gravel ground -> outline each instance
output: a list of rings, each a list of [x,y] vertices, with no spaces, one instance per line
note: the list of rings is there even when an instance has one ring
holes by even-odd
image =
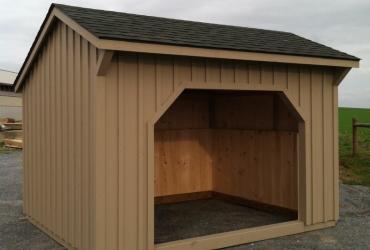
[[[370,249],[370,188],[358,186],[341,185],[341,204],[340,219],[336,227],[297,235],[290,236],[229,248],[227,250],[260,249],[330,249]],[[23,217],[22,210],[22,173],[21,164],[22,156],[20,151],[14,151],[7,154],[0,154],[0,250],[18,250],[25,249],[29,250],[64,249],[54,241],[31,224]]]

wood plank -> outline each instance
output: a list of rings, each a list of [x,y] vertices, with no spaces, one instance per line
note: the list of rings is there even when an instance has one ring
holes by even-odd
[[[215,135],[213,148],[214,188],[215,191],[241,197],[248,199],[293,209],[297,209],[297,188],[296,184],[297,174],[297,165],[294,156],[296,148],[294,142],[296,138],[294,133],[286,132],[264,131],[265,132],[246,131],[218,130]],[[282,193],[287,194],[282,197],[279,195]]]
[[[161,64],[160,65],[157,72],[158,76],[158,84],[160,95],[159,97],[160,105],[163,105],[168,99],[173,92],[174,90],[174,64],[173,59],[174,58],[170,57],[165,56],[167,57],[159,57],[157,63]]]
[[[23,140],[21,139],[4,139],[4,144],[6,147],[15,148],[22,149],[23,147]]]
[[[174,57],[174,84],[175,88],[185,82],[190,82],[191,80],[192,73],[191,70],[191,59],[187,57]],[[155,77],[152,76],[154,80]]]
[[[155,138],[155,196],[169,195],[194,192],[207,191],[212,189],[212,172],[210,159],[206,150],[209,148],[209,132],[200,130],[176,130],[172,131],[155,131]]]
[[[226,84],[235,83],[235,72],[234,63],[231,61],[221,61],[221,82],[222,84]]]
[[[274,82],[274,86],[278,89],[282,89],[280,90],[287,89],[288,85],[288,69],[286,65],[280,64],[274,64],[273,68],[274,70],[273,76]]]
[[[192,58],[191,65],[191,72],[192,74],[191,81],[197,83],[205,83],[206,81],[206,68],[205,59],[197,58]]]
[[[273,66],[270,64],[263,64],[261,67],[261,84],[268,86],[269,86],[273,85],[274,81],[273,76]]]
[[[239,61],[235,62],[235,82],[237,83],[244,84],[248,84],[249,82],[249,67],[247,62],[242,61]]]
[[[208,59],[206,62],[206,81],[210,83],[221,83],[221,68],[220,61],[218,60],[212,59]]]
[[[261,65],[257,63],[249,63],[249,83],[254,85],[259,84],[261,84]]]
[[[294,105],[299,106],[300,106],[300,82],[299,71],[298,67],[294,66],[290,66],[288,70],[288,92],[290,96],[290,98]]]

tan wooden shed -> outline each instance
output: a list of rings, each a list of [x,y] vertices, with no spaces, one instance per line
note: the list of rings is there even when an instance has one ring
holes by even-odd
[[[334,226],[339,216],[338,153],[338,130],[337,125],[338,85],[351,68],[359,66],[360,59],[290,33],[177,20],[82,8],[56,4],[52,5],[16,80],[16,89],[23,92],[24,108],[24,212],[33,224],[70,249],[106,250],[125,249],[213,249]]]

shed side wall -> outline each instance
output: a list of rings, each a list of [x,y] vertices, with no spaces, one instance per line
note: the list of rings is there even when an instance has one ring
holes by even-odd
[[[330,69],[278,64],[254,63],[219,60],[208,60],[186,57],[156,56],[144,54],[122,53],[115,56],[105,77],[99,77],[97,84],[97,127],[97,158],[99,175],[97,172],[97,194],[105,203],[97,203],[96,217],[97,221],[97,249],[147,249],[148,243],[148,212],[148,178],[147,125],[154,115],[169,99],[181,84],[192,83],[193,87],[210,86],[214,88],[272,90],[282,90],[286,92],[293,103],[300,111],[306,124],[305,131],[306,139],[304,144],[306,155],[304,163],[306,167],[305,179],[300,180],[306,188],[305,197],[305,208],[302,217],[307,225],[337,219],[338,209],[338,179],[337,143],[336,88],[333,83],[333,73]]]
[[[96,49],[79,35],[62,23],[56,23],[45,43],[31,71],[23,90],[24,106],[24,138],[25,142],[24,155],[24,211],[34,223],[66,245],[80,249],[94,249],[94,194],[94,142],[95,138],[94,121],[95,112],[94,107],[95,85]]]

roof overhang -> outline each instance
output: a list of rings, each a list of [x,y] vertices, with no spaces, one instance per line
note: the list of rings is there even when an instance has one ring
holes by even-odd
[[[338,67],[342,68],[347,71],[351,68],[359,68],[359,61],[355,60],[334,59],[330,58],[290,55],[267,53],[249,52],[218,49],[192,47],[150,43],[125,41],[100,39],[87,30],[54,6],[52,5],[49,10],[47,15],[41,27],[21,69],[15,81],[15,91],[19,91],[34,59],[45,38],[52,27],[55,20],[60,20],[92,44],[99,49],[114,51],[121,51],[143,53],[160,54],[197,57],[226,59],[280,63],[310,65]]]

